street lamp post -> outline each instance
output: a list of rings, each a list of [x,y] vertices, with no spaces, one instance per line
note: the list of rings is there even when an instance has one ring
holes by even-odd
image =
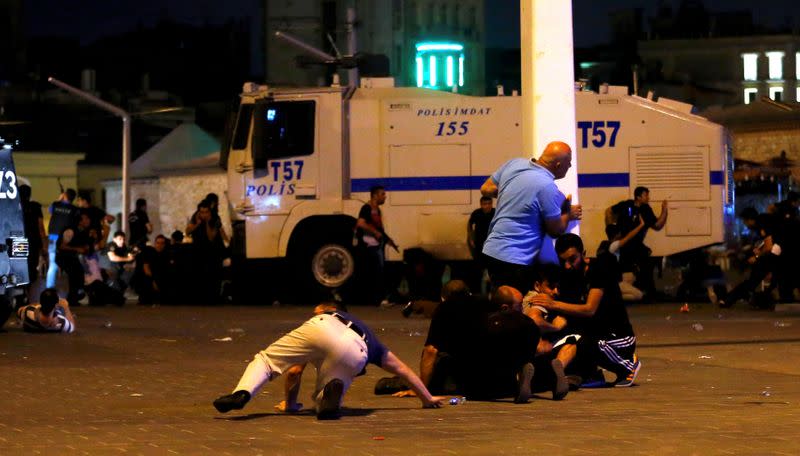
[[[95,105],[122,118],[123,125],[122,138],[122,230],[128,234],[128,219],[130,195],[130,179],[129,172],[131,149],[131,116],[128,112],[101,99],[89,93],[76,88],[65,83],[53,77],[49,77],[47,81],[62,89]]]

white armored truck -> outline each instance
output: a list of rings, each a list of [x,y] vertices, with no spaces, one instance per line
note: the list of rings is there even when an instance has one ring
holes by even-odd
[[[29,246],[25,233],[23,222],[23,215],[18,186],[17,178],[12,156],[12,151],[0,143],[0,328],[4,324],[13,310],[13,298],[23,292],[22,286],[28,284],[28,270],[27,261]]]
[[[245,83],[237,114],[220,157],[228,172],[228,193],[238,245],[246,259],[288,258],[300,273],[313,274],[313,280],[324,287],[338,287],[350,279],[357,267],[352,250],[353,229],[359,209],[369,198],[370,186],[384,185],[389,197],[382,208],[386,230],[402,248],[420,247],[444,262],[471,259],[466,240],[466,224],[470,213],[479,206],[479,186],[507,159],[533,156],[535,151],[522,150],[521,99],[517,96],[475,97],[421,88],[396,88],[389,79],[365,79],[359,88],[342,87],[284,88]],[[578,197],[584,209],[580,232],[591,255],[604,238],[604,209],[632,195],[635,186],[648,186],[656,212],[661,200],[669,200],[669,221],[662,231],[649,233],[646,241],[655,256],[664,256],[723,242],[725,212],[733,207],[731,142],[724,128],[692,113],[692,106],[663,98],[656,100],[628,95],[626,87],[605,87],[600,92],[576,92]],[[387,250],[387,260],[400,260],[402,254]]]

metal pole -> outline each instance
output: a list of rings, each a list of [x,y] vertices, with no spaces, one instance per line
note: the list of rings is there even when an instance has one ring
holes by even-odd
[[[122,212],[121,216],[122,220],[122,231],[129,234],[129,224],[128,215],[130,212],[130,177],[129,172],[131,161],[131,119],[130,115],[126,113],[122,118],[123,124],[122,151]]]
[[[124,110],[105,101],[89,93],[76,88],[50,76],[47,81],[60,88],[122,118],[123,123],[122,142],[122,227],[124,232],[128,233],[128,215],[130,207],[129,202],[129,194],[130,182],[129,173],[131,141],[131,132],[130,128],[131,118],[129,113]]]
[[[303,50],[323,62],[328,62],[332,63],[337,61],[337,58],[331,55],[313,47],[283,32],[277,31],[274,34],[275,37],[284,40],[298,48]]]
[[[347,22],[346,25],[348,49],[348,54],[353,57],[356,53],[357,45],[357,40],[355,28],[356,20],[356,12],[354,7],[348,7],[346,13],[346,18]],[[358,81],[359,76],[357,68],[348,69],[348,85],[351,87],[358,87],[359,82]]]

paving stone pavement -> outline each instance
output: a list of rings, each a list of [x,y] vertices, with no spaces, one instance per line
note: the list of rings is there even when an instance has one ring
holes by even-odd
[[[800,454],[800,305],[780,305],[775,313],[738,309],[721,311],[708,305],[694,306],[689,314],[678,313],[678,303],[630,307],[643,367],[637,387],[573,392],[562,402],[552,402],[547,394],[538,395],[529,405],[516,405],[508,401],[467,403],[435,410],[421,410],[419,400],[373,396],[373,385],[385,373],[373,366],[355,382],[345,399],[345,415],[340,421],[318,422],[312,414],[282,415],[272,409],[282,396],[283,383],[279,379],[241,411],[221,416],[213,408],[210,401],[234,387],[247,362],[260,349],[307,318],[312,307],[171,307],[78,308],[78,333],[68,336],[25,334],[10,321],[0,335],[0,380],[5,390],[0,408],[0,454],[130,454],[301,455],[354,454],[358,455],[453,454],[737,454]],[[416,369],[428,321],[402,318],[397,309],[351,308],[371,326],[387,345]],[[305,375],[301,397],[307,406],[314,375],[311,369]],[[486,360],[475,359],[476,373]],[[230,336],[231,342],[213,341]]]

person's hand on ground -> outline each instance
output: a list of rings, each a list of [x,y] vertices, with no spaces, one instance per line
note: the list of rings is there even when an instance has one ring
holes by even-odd
[[[423,408],[437,408],[441,407],[446,399],[446,397],[436,396],[432,396],[430,400],[423,400]]]

